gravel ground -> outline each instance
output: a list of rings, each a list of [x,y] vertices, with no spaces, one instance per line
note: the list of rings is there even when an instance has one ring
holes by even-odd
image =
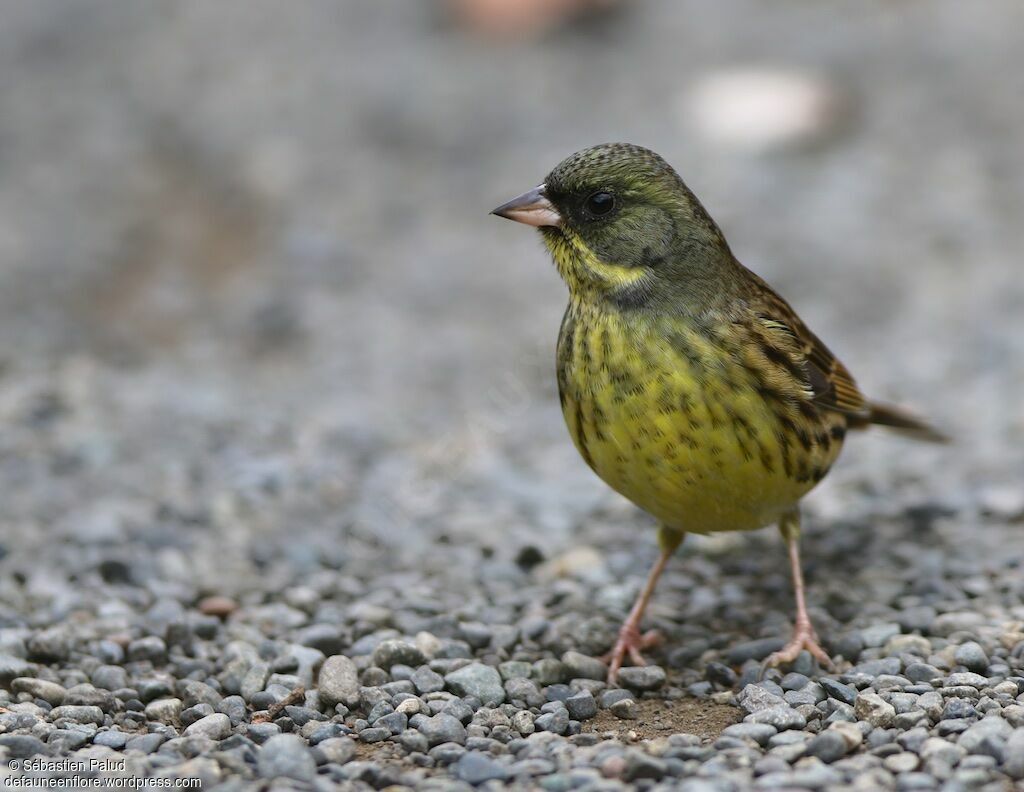
[[[867,3],[847,8],[795,2],[633,3],[602,19],[534,41],[495,44],[458,32],[431,3],[179,3],[169,6],[107,2],[7,4],[0,33],[0,485],[0,776],[105,774],[200,779],[204,789],[276,788],[565,789],[1007,789],[1024,786],[1024,324],[1020,218],[1024,213],[1024,15],[1018,2]],[[678,166],[747,263],[779,287],[874,395],[911,404],[957,437],[952,448],[920,447],[883,434],[852,438],[842,462],[807,505],[804,551],[812,613],[839,670],[825,675],[806,658],[757,682],[759,663],[788,633],[792,597],[782,544],[774,532],[689,539],[663,579],[647,620],[666,635],[648,667],[623,670],[620,689],[607,689],[600,661],[657,552],[650,521],[597,482],[572,450],[558,414],[551,357],[565,291],[529,234],[485,216],[490,207],[532,185],[565,153],[610,138],[649,144]],[[786,74],[811,95],[781,131],[715,115],[749,84],[736,71]]]

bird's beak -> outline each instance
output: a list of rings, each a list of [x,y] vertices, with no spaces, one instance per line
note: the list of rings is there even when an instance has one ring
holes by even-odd
[[[545,186],[543,184],[505,203],[493,210],[491,214],[495,215],[536,227],[559,226],[562,222],[562,217],[554,206],[548,199],[545,193]]]

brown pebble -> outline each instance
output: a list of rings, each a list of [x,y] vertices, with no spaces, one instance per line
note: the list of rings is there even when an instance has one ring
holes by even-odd
[[[223,618],[228,616],[238,609],[238,603],[233,599],[229,597],[218,595],[212,595],[201,600],[198,606],[199,611],[204,614]]]
[[[620,756],[612,756],[605,760],[600,767],[600,771],[603,777],[608,778],[620,778],[625,772],[627,763],[624,757]]]

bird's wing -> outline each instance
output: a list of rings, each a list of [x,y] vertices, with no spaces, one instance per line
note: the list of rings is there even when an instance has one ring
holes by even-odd
[[[789,371],[803,381],[803,397],[820,407],[866,420],[870,414],[870,406],[847,369],[826,346],[805,324],[783,298],[776,293],[759,277],[750,273],[757,287],[746,304],[761,329],[762,339],[771,351],[767,356],[785,357]]]
[[[804,323],[783,298],[756,275],[748,270],[752,288],[746,301],[747,321],[761,331],[752,344],[761,360],[776,364],[774,375],[764,384],[776,392],[811,403],[821,408],[846,415],[848,427],[864,428],[870,425],[882,425],[918,440],[942,443],[949,442],[949,438],[925,421],[900,408],[868,400],[860,391],[851,374],[829,349]]]

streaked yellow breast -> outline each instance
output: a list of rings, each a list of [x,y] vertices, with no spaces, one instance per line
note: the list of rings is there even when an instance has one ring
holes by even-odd
[[[758,379],[744,363],[743,339],[734,326],[696,327],[677,317],[650,317],[639,312],[621,312],[593,302],[572,300],[563,321],[558,348],[558,378],[564,416],[575,445],[586,461],[608,485],[672,528],[700,533],[755,529],[774,521],[822,478],[840,451],[845,419],[809,405],[766,398]]]

